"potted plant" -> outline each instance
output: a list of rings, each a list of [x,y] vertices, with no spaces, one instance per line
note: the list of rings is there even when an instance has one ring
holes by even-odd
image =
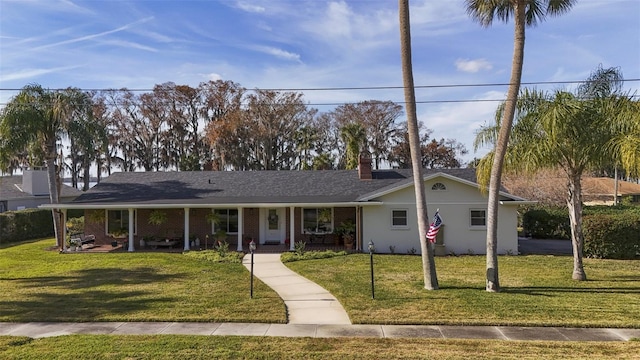
[[[216,231],[215,236],[216,239],[218,244],[219,244],[226,241],[227,237],[227,233],[224,229],[220,229]]]
[[[111,235],[114,238],[126,238],[128,235],[128,229],[124,228],[120,228],[112,232]]]
[[[148,222],[149,224],[154,225],[159,225],[157,226],[164,224],[167,220],[167,213],[163,211],[159,210],[153,210],[149,215]]]
[[[354,244],[355,236],[355,225],[352,220],[349,219],[344,221],[338,226],[336,230],[342,237],[344,244],[347,249],[352,249]]]
[[[167,212],[157,209],[150,212],[147,222],[151,225],[154,225],[159,228],[163,224],[167,221]],[[149,241],[153,241],[154,237],[145,236],[140,241],[140,245],[143,249]]]

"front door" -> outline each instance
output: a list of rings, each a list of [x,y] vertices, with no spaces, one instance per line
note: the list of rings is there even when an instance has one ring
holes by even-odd
[[[265,242],[272,243],[284,243],[284,238],[286,234],[285,225],[285,208],[265,208],[263,213],[262,220],[265,235],[264,238]]]

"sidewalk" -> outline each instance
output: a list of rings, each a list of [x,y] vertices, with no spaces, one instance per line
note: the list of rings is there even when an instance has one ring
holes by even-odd
[[[324,288],[292,271],[281,262],[279,253],[273,254],[254,254],[254,275],[271,288],[284,300],[287,310],[288,324],[315,324],[350,325],[351,322],[345,310],[336,298]],[[251,262],[251,255],[247,254],[243,259],[243,263],[250,272]]]
[[[306,325],[284,324],[242,323],[194,323],[172,322],[119,322],[89,323],[53,323],[32,322],[28,323],[0,323],[0,335],[21,336],[40,338],[74,334],[111,335],[163,335],[167,334],[182,335],[243,336],[311,337],[316,338],[347,337],[394,338],[480,339],[568,341],[627,341],[632,338],[640,338],[640,329],[571,328],[537,327],[464,326],[423,326],[401,325]]]

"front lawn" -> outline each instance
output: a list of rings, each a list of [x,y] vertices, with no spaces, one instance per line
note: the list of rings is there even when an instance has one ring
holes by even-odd
[[[640,261],[585,259],[585,269],[590,280],[585,282],[571,281],[572,257],[552,256],[504,256],[499,259],[502,291],[496,294],[484,292],[485,256],[438,257],[436,261],[441,290],[424,291],[420,257],[405,255],[375,255],[376,299],[371,300],[369,254],[352,254],[328,259],[310,260],[287,263],[289,267],[325,287],[340,300],[354,323],[384,324],[449,324],[600,327],[640,327]],[[52,239],[4,247],[0,252],[0,321],[181,321],[286,323],[286,308],[278,295],[260,281],[255,281],[254,300],[249,297],[249,273],[241,264],[218,263],[174,253],[135,252],[60,254],[46,249],[54,244]]]
[[[337,297],[347,311],[353,323],[380,324],[448,324],[595,327],[640,327],[640,261],[584,259],[588,282],[571,281],[572,256],[503,256],[499,258],[500,281],[503,289],[501,293],[489,293],[485,291],[485,256],[437,257],[436,262],[440,291],[425,291],[420,256],[398,255],[374,255],[375,281],[375,300],[371,299],[369,254],[354,254],[335,258],[286,263],[290,268],[324,287]]]
[[[10,245],[0,249],[0,319],[4,322],[51,321],[171,321],[246,322],[286,323],[286,310],[283,302],[274,291],[259,281],[255,281],[254,300],[249,297],[250,273],[240,264],[219,263],[188,257],[178,253],[129,252],[60,254],[46,249],[55,244],[53,239]]]

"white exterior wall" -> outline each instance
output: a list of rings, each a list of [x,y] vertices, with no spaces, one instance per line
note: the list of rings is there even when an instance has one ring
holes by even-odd
[[[471,227],[470,222],[470,211],[474,209],[487,211],[487,198],[480,193],[477,188],[445,177],[440,177],[425,181],[429,218],[430,223],[437,208],[445,225],[440,229],[444,236],[445,254],[486,254],[486,227]],[[406,253],[414,248],[419,255],[420,247],[415,202],[415,195],[413,185],[395,192],[376,198],[385,204],[378,206],[368,206],[363,208],[363,242],[374,241],[377,252],[386,253],[391,252],[390,246],[394,246],[395,253]],[[517,207],[501,205],[499,211],[498,253],[512,253],[517,254]],[[408,224],[405,228],[392,228],[392,210],[407,210]],[[437,182],[442,182],[448,189],[435,191],[430,188]]]

